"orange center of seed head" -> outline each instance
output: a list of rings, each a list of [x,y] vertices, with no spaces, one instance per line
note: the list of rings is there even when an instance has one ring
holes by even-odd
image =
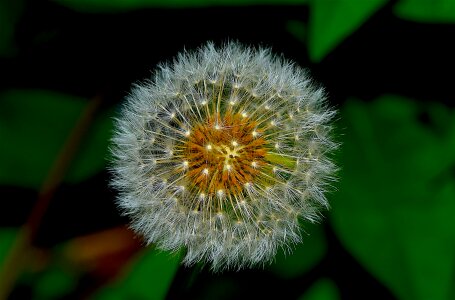
[[[266,154],[265,140],[259,136],[262,131],[257,128],[257,122],[250,120],[239,113],[234,115],[228,113],[222,118],[210,118],[204,123],[197,124],[193,129],[185,144],[183,153],[188,164],[187,177],[191,183],[199,189],[199,193],[208,196],[217,194],[239,195],[246,184],[251,183],[259,173],[260,166],[264,164],[264,158]]]

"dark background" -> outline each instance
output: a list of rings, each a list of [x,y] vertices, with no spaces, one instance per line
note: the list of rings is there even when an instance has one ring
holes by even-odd
[[[0,278],[7,278],[0,287],[12,299],[78,299],[82,298],[127,299],[249,299],[253,298],[310,299],[455,299],[455,224],[452,217],[455,212],[455,129],[454,100],[455,7],[452,2],[436,1],[430,10],[423,1],[372,1],[370,5],[355,1],[317,1],[280,5],[278,1],[215,5],[201,1],[171,4],[149,1],[118,5],[95,1],[96,5],[73,1],[2,1],[0,6],[3,28],[0,37],[0,199],[0,263]],[[114,204],[116,192],[108,186],[110,175],[106,169],[113,116],[134,82],[147,78],[158,63],[172,60],[180,50],[197,48],[208,40],[220,44],[228,40],[237,40],[245,44],[265,46],[309,69],[315,80],[325,86],[332,106],[338,109],[336,139],[342,146],[334,157],[341,168],[335,188],[328,196],[332,207],[320,225],[302,224],[305,244],[297,246],[293,254],[279,254],[271,266],[237,272],[232,271],[216,274],[201,266],[186,268],[178,265],[179,257],[147,247],[125,227],[129,221],[120,215]],[[14,248],[24,229],[31,227],[32,235],[21,251]],[[79,123],[80,117],[89,105],[97,106],[95,112]],[[327,37],[331,46],[323,48],[319,43]],[[62,172],[51,173],[60,164]],[[8,274],[8,263],[16,271]]]

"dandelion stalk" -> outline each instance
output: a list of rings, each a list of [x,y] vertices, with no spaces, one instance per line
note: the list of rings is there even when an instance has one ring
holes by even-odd
[[[161,65],[151,80],[135,85],[116,123],[116,132],[113,138],[113,184],[119,191],[118,204],[124,213],[131,217],[133,229],[145,238],[148,243],[155,243],[159,248],[175,251],[182,247],[188,249],[182,263],[190,266],[198,262],[209,262],[213,270],[248,267],[272,261],[277,249],[300,242],[299,218],[313,222],[318,221],[320,208],[329,207],[324,193],[336,167],[326,155],[337,146],[330,138],[331,127],[330,122],[336,112],[327,107],[323,90],[315,85],[303,69],[284,59],[274,56],[269,49],[246,48],[237,43],[229,43],[219,49],[209,42],[197,51],[180,53],[172,64]]]

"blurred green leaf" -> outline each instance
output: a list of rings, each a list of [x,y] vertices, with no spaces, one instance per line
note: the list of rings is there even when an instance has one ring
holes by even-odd
[[[72,270],[66,270],[59,266],[54,264],[47,268],[33,283],[34,287],[34,299],[59,299],[66,295],[70,294],[72,290],[76,287],[77,281],[76,274],[72,273]]]
[[[70,182],[79,182],[95,174],[106,167],[106,163],[109,159],[110,154],[108,149],[113,129],[113,121],[112,117],[114,114],[114,108],[106,110],[99,114],[91,125],[73,161],[66,177],[66,180]]]
[[[309,34],[308,32],[309,55],[313,62],[320,62],[325,56],[343,40],[359,27],[378,9],[388,1],[385,0],[312,0],[310,4]]]
[[[58,154],[87,104],[85,100],[77,97],[44,90],[11,90],[0,93],[0,138],[3,142],[0,148],[0,183],[38,189],[43,182]],[[87,138],[82,141],[78,154],[69,171],[68,180],[73,182],[81,180],[101,170],[105,165],[107,150],[112,124],[110,119],[111,111],[107,111],[96,119],[87,134]]]
[[[299,300],[336,300],[340,299],[339,293],[337,288],[335,284],[331,280],[323,278],[314,283],[305,294],[300,297],[299,296]]]
[[[315,266],[323,257],[326,254],[327,248],[325,237],[321,224],[314,224],[306,223],[303,227],[304,229],[302,233],[303,237],[303,242],[298,244],[288,253],[281,249],[276,256],[275,262],[269,267],[271,271],[286,279],[296,277],[305,273]]]
[[[304,44],[306,43],[305,37],[306,35],[306,28],[305,24],[301,21],[297,20],[289,20],[288,22],[287,20],[286,26],[287,30],[298,40]]]
[[[14,34],[15,26],[23,10],[23,1],[21,0],[12,1],[4,0],[0,0],[0,56],[9,56],[13,55],[15,51],[14,38]]]
[[[118,281],[106,286],[95,295],[95,299],[107,299],[111,300],[120,299],[164,299],[175,275],[180,263],[180,254],[171,254],[157,250],[148,249],[148,251],[144,251],[132,265],[125,276]]]
[[[440,108],[440,104],[430,103],[424,110],[415,103],[397,96],[386,96],[371,103],[349,101],[342,110],[342,128],[346,128],[340,158],[343,171],[340,175],[339,191],[332,196],[331,220],[339,238],[355,257],[372,273],[385,284],[401,299],[454,299],[453,288],[455,265],[455,224],[452,219],[455,214],[455,185],[453,172],[455,163],[455,113]],[[422,115],[428,115],[428,125],[421,124]]]
[[[72,128],[82,111],[86,102],[82,99],[49,91],[37,90],[10,90],[0,94],[0,138],[3,142],[0,148],[0,183],[36,188],[41,185]]]
[[[451,0],[400,0],[395,6],[395,13],[400,17],[405,19],[409,19],[414,21],[425,22],[435,22],[444,23],[455,22],[455,1]]]
[[[110,11],[122,11],[142,8],[147,7],[159,7],[178,8],[193,7],[216,6],[234,6],[257,5],[293,5],[305,3],[308,1],[306,0],[194,0],[190,1],[186,0],[54,0],[54,1],[79,11],[97,12]]]
[[[18,229],[16,228],[0,228],[0,270],[2,269],[4,261],[10,250],[12,245],[15,240],[18,233]]]

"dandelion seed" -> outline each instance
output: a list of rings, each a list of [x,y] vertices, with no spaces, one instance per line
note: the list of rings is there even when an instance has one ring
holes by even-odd
[[[324,193],[329,180],[333,179],[334,165],[326,155],[337,146],[331,139],[331,120],[335,112],[327,108],[323,90],[313,85],[306,72],[292,63],[273,55],[270,50],[246,48],[237,43],[229,43],[219,49],[209,43],[195,52],[184,52],[171,64],[162,66],[151,80],[134,87],[118,119],[112,148],[113,158],[112,169],[114,176],[113,184],[120,192],[117,202],[120,208],[132,218],[132,228],[144,237],[148,243],[154,243],[161,249],[176,251],[182,247],[188,248],[183,263],[189,265],[202,261],[209,263],[214,270],[246,267],[270,262],[278,249],[300,242],[299,220],[317,221],[319,207],[328,207]]]

